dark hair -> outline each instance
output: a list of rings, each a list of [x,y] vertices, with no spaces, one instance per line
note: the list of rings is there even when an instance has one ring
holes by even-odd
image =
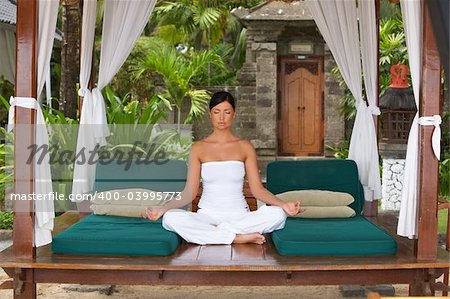
[[[235,100],[233,96],[228,92],[224,91],[221,91],[214,93],[211,98],[209,105],[209,108],[210,110],[217,105],[223,102],[227,101],[233,108],[234,111],[235,109]]]

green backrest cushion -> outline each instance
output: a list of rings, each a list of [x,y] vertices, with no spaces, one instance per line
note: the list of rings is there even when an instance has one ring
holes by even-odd
[[[310,189],[321,190],[326,190],[340,192],[345,192],[350,194],[356,199],[350,206],[357,214],[361,214],[364,204],[364,194],[362,186],[359,179],[356,163],[352,160],[324,159],[319,159],[315,160],[285,161],[274,161],[269,163],[267,167],[267,189],[275,194],[295,190],[306,190]]]
[[[99,192],[109,190],[131,188],[142,188],[156,191],[177,192],[182,191],[185,185],[187,173],[187,166],[185,161],[181,160],[170,160],[164,163],[157,164],[154,162],[147,165],[135,160],[127,160],[123,162],[116,160],[108,163],[97,163],[95,181],[93,188],[93,192]]]

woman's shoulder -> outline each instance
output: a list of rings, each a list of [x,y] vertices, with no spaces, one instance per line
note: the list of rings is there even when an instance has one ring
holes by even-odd
[[[253,145],[249,140],[245,139],[242,139],[238,140],[239,144],[246,149],[254,149]]]

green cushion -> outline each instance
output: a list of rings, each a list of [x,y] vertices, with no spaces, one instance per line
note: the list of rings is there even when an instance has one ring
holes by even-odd
[[[155,163],[145,164],[135,160],[128,160],[122,161],[117,160],[106,163],[98,163],[96,167],[96,175],[93,190],[99,192],[107,190],[131,188],[143,188],[156,191],[175,192],[183,191],[185,184],[187,173],[187,166],[185,161],[181,160],[171,160],[158,164]]]
[[[267,186],[268,190],[275,194],[281,193],[294,190],[306,190],[310,189],[317,190],[325,190],[350,193],[354,197],[355,201],[349,206],[355,210],[357,214],[360,214],[364,205],[364,194],[362,186],[359,181],[356,163],[351,160],[324,159],[318,160],[280,161],[274,161],[268,164],[267,169]]]
[[[279,254],[286,256],[363,256],[386,255],[392,255],[396,254],[397,246],[396,241],[386,232],[360,215],[350,218],[332,218],[320,219],[288,218],[284,229],[279,230],[272,232],[272,239]]]
[[[166,256],[172,254],[181,242],[181,238],[175,233],[166,230],[162,227],[160,218],[157,222],[152,222],[146,219],[114,216],[103,216],[91,214],[57,235],[53,238],[52,249],[54,253],[63,254],[98,255],[157,256]]]

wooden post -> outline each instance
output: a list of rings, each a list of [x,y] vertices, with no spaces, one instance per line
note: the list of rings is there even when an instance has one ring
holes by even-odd
[[[38,0],[18,0],[17,5],[16,46],[16,72],[15,95],[21,97],[36,97],[37,89],[36,53],[37,49],[37,24]],[[14,194],[32,194],[34,190],[33,181],[34,183],[33,164],[26,162],[30,151],[26,148],[34,143],[35,129],[35,110],[19,107],[15,107],[14,166]],[[14,201],[14,208],[13,253],[15,257],[30,259],[35,258],[34,237],[34,200]],[[36,285],[34,281],[34,269],[17,269],[13,284],[15,289],[14,298],[36,298]]]
[[[379,95],[380,91],[379,84],[379,31],[380,9],[380,0],[375,0],[375,15],[376,29],[377,51],[377,57],[376,61],[377,63],[376,67],[377,71],[376,84],[376,105],[379,106]],[[369,217],[376,217],[378,214],[378,200],[374,200],[370,202],[366,201],[364,205],[364,216]],[[379,121],[379,117],[373,115],[375,125],[376,135],[378,138]]]
[[[418,209],[419,216],[417,248],[417,260],[432,260],[436,259],[437,253],[437,206],[438,184],[438,161],[434,155],[431,143],[432,134],[434,130],[434,126],[420,126],[420,141],[419,154],[420,158],[419,170],[420,168],[419,178],[420,182],[419,186]],[[420,96],[420,116],[441,115],[440,99],[441,77],[441,70],[440,59],[432,27],[431,19],[428,12],[427,5],[428,1],[424,1],[423,18],[423,47],[422,78]]]

